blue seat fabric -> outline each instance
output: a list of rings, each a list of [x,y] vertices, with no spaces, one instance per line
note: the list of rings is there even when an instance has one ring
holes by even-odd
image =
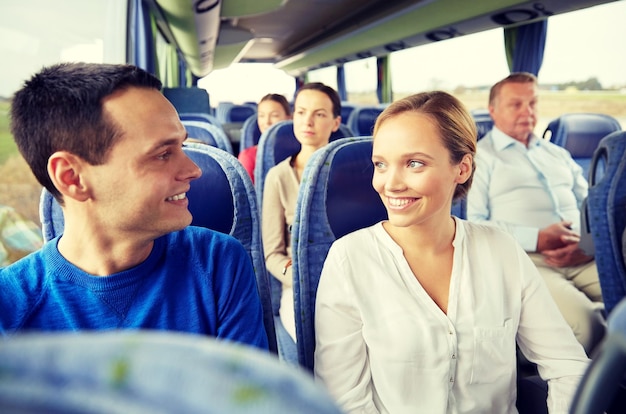
[[[588,177],[590,163],[594,153],[601,139],[613,132],[621,130],[621,126],[616,119],[608,115],[593,113],[569,113],[561,116],[550,122],[543,134],[543,138],[550,137],[551,142],[568,150],[575,161],[582,167],[585,177]]]
[[[174,106],[178,113],[193,113],[212,114],[208,92],[204,89],[195,87],[179,87],[171,88],[165,87],[162,91],[164,95]]]
[[[253,146],[257,145],[260,138],[261,134],[260,130],[258,126],[257,115],[255,114],[247,118],[244,122],[242,128],[240,144],[240,151]]]
[[[195,335],[158,331],[85,331],[73,332],[15,335],[0,342],[0,413],[168,413],[240,414],[279,413],[322,414],[340,414],[340,410],[324,388],[305,373],[282,364],[274,357],[255,348]]]
[[[361,107],[355,107],[349,117],[346,124],[351,129],[355,136],[371,136],[373,132],[373,128],[377,118],[384,109],[382,106],[365,106]]]
[[[594,154],[590,169],[590,186],[586,203],[586,214],[595,250],[595,258],[606,312],[610,314],[615,305],[626,296],[626,270],[622,254],[622,238],[626,225],[626,132],[619,131],[610,134],[601,140]]]

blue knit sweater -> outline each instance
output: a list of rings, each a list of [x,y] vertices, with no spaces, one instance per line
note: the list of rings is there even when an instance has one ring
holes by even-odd
[[[254,272],[248,254],[237,240],[227,235],[206,229],[190,226],[183,230],[165,235],[155,241],[151,254],[144,262],[131,269],[104,277],[94,276],[84,272],[66,260],[59,252],[57,246],[59,238],[50,241],[40,250],[7,267],[0,270],[0,333],[5,334],[28,330],[36,331],[138,329],[170,330],[209,335],[266,349],[267,342]]]

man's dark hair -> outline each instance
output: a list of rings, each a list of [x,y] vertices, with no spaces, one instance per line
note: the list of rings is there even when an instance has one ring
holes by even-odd
[[[27,162],[38,181],[60,201],[62,197],[51,181],[47,171],[47,164],[51,155],[58,151],[67,151],[80,157],[92,165],[98,165],[105,162],[109,151],[120,135],[119,127],[103,113],[102,103],[104,98],[119,90],[129,87],[145,87],[160,90],[162,84],[156,77],[137,67],[130,65],[98,64],[88,63],[63,63],[44,68],[25,83],[23,87],[13,97],[11,108],[11,130],[19,150]]]

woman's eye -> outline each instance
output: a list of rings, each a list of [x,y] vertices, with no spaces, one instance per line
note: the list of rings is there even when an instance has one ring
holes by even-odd
[[[384,166],[385,166],[383,162],[377,161],[378,162],[373,162],[375,168],[380,169],[384,168]]]
[[[162,160],[167,160],[171,156],[171,152],[167,151],[157,156],[157,159]]]
[[[422,166],[424,164],[419,161],[415,160],[410,160],[408,163],[409,168],[418,168]]]

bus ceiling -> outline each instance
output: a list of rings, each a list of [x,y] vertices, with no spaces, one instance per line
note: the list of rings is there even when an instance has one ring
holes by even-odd
[[[270,63],[294,76],[301,76],[307,71],[374,56],[383,56],[395,51],[491,29],[513,27],[546,19],[550,16],[610,2],[606,0],[554,0],[532,1],[508,0],[483,0],[476,2],[460,0],[193,0],[143,0],[156,15],[157,23],[169,41],[174,43],[184,57],[188,67],[195,76],[202,77],[216,69],[225,68],[234,63],[259,62]]]

